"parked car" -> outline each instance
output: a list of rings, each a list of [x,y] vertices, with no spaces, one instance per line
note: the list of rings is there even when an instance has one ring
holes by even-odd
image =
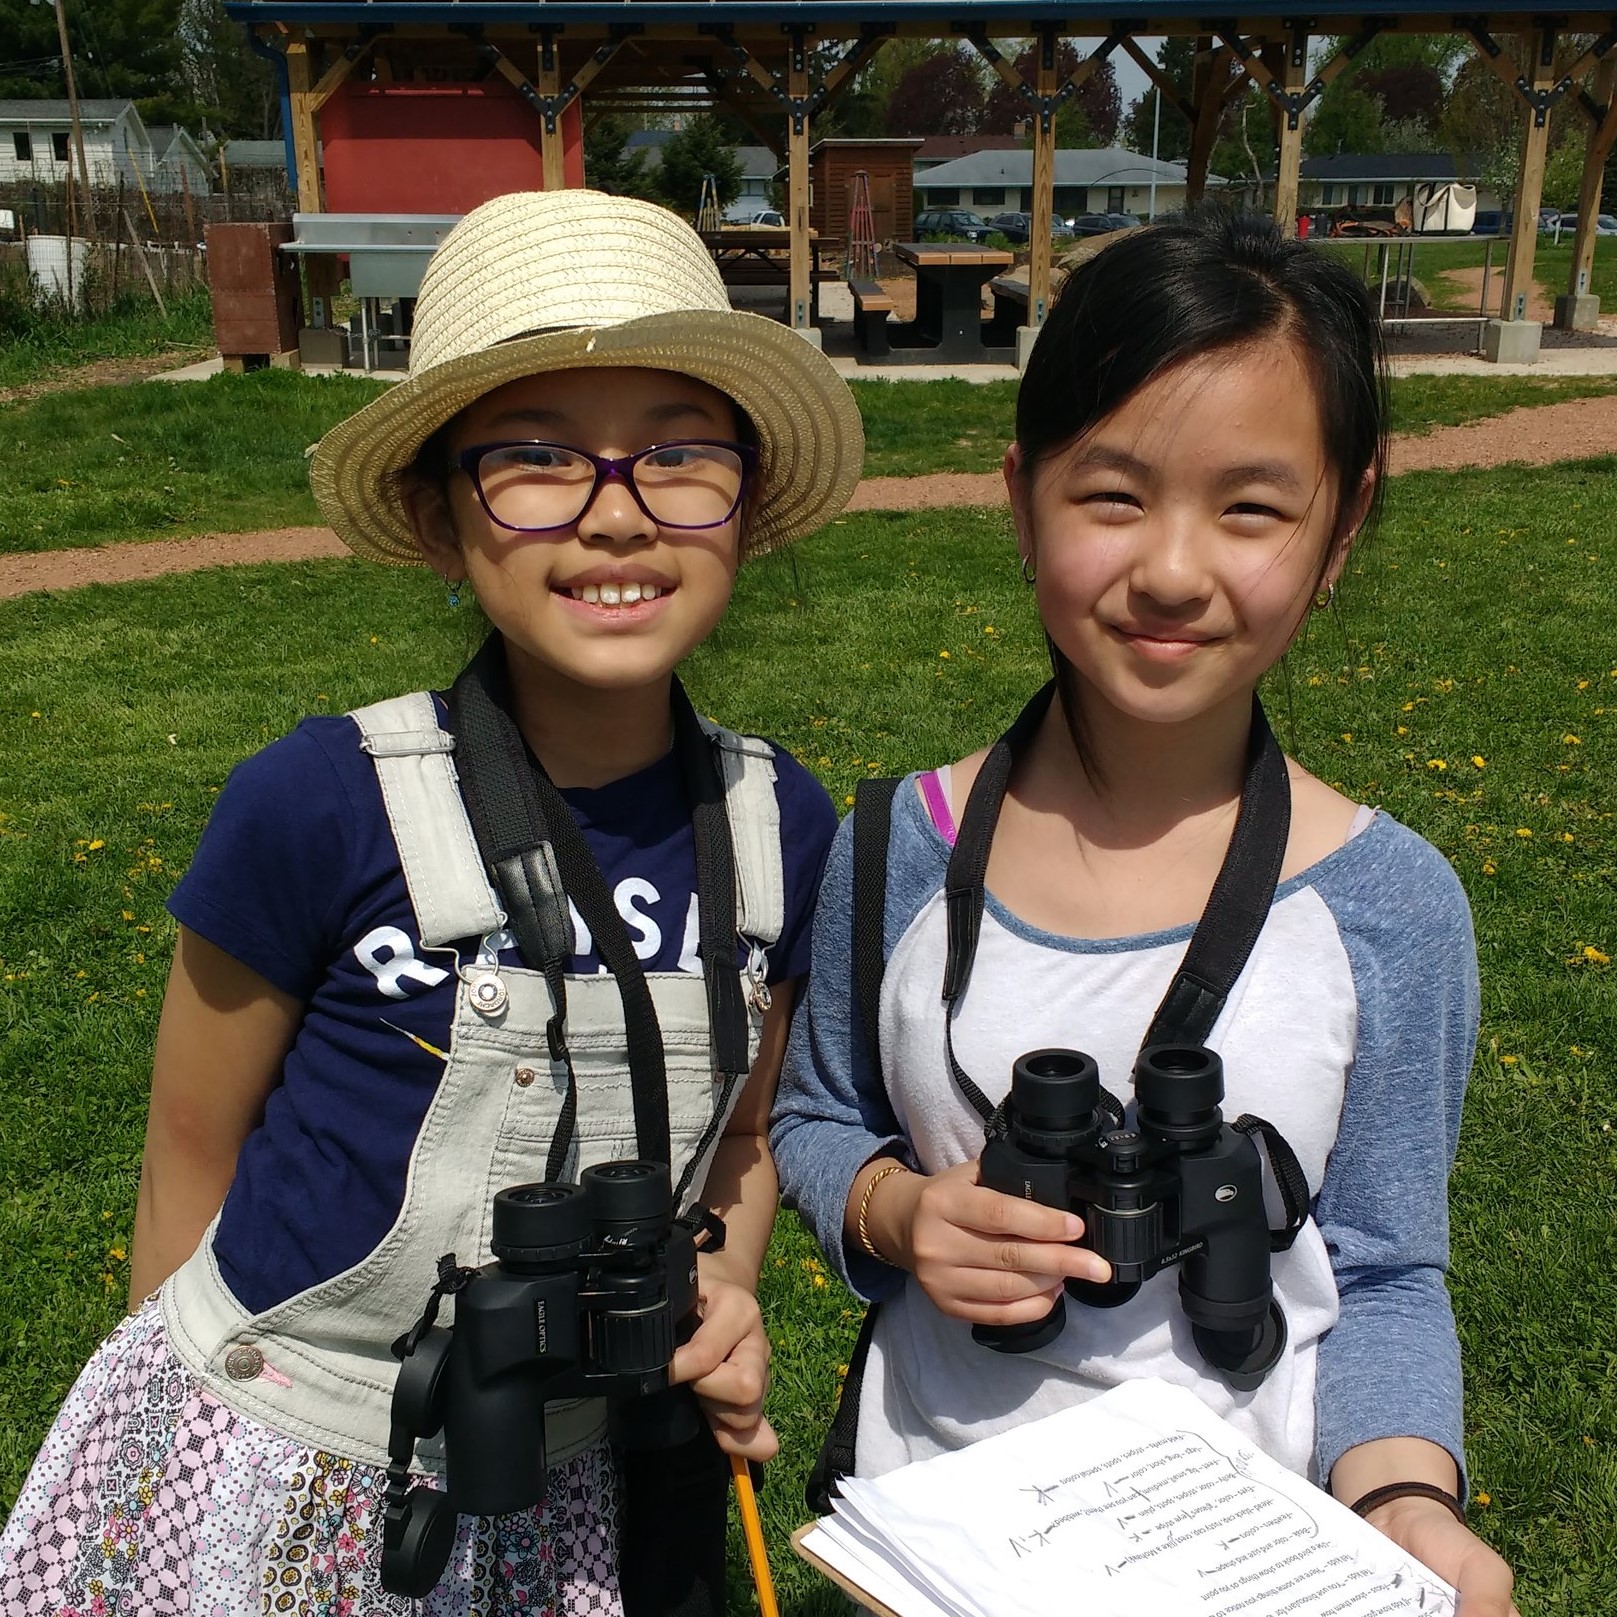
[[[989,216],[985,221],[991,229],[1003,235],[1014,244],[1024,244],[1030,239],[1032,218],[1028,212],[1007,212]]]
[[[1505,221],[1505,215],[1502,210],[1479,210],[1474,214],[1471,233],[1479,235],[1497,235],[1502,233],[1508,228]]]
[[[1601,213],[1596,216],[1595,232],[1597,236],[1617,236],[1617,215]],[[1559,217],[1559,228],[1563,234],[1575,232],[1578,226],[1578,215],[1574,213],[1561,213]]]
[[[1115,222],[1116,216],[1104,214],[1081,214],[1069,221],[1069,232],[1075,236],[1084,237],[1107,234],[1122,227]]]
[[[1114,229],[1130,229],[1139,227],[1142,222],[1136,215],[1125,213],[1110,213],[1104,216],[1111,221]]]
[[[783,213],[774,209],[759,209],[754,202],[732,203],[723,216],[725,225],[759,226],[783,228],[785,224]]]
[[[926,209],[915,217],[914,226],[916,239],[923,240],[938,238],[961,238],[977,244],[984,242],[993,231],[989,224],[974,211],[959,208]]]

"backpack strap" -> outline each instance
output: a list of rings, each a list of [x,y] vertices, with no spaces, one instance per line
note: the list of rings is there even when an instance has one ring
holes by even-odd
[[[439,725],[435,700],[423,690],[360,708],[349,715],[359,729],[361,749],[372,757],[424,948],[443,947],[467,938],[481,938],[503,927],[507,919],[491,887],[460,792],[453,758],[454,738]]]
[[[898,777],[866,778],[859,781],[855,792],[852,894],[852,965],[860,1022],[876,1073],[881,1074],[879,1031],[880,994],[885,970],[885,922],[887,867],[893,805],[900,781]]]
[[[852,901],[852,963],[860,1024],[876,1073],[881,1076],[879,1029],[880,994],[885,970],[885,922],[887,865],[894,802],[900,777],[866,778],[857,782],[854,813]],[[833,1484],[854,1471],[862,1383],[880,1305],[868,1304],[840,1391],[837,1408],[805,1485],[806,1503],[817,1516],[831,1511]]]

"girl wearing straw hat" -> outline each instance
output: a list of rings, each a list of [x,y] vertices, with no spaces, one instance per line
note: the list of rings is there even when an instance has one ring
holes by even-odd
[[[0,1541],[0,1607],[9,1612],[408,1613],[586,1613],[717,1610],[723,1603],[724,1458],[768,1458],[776,1441],[761,1413],[768,1349],[753,1293],[777,1198],[764,1134],[796,981],[806,970],[810,909],[836,818],[822,789],[783,751],[697,718],[672,670],[719,622],[741,561],[811,531],[841,509],[860,473],[863,433],[850,393],[815,349],[780,324],[736,311],[696,234],[670,213],[637,201],[575,191],[500,197],[468,214],[445,239],[422,282],[408,379],[326,436],[314,456],[313,487],[330,524],[361,557],[437,570],[452,604],[474,591],[493,632],[448,693],[421,692],[304,724],[236,769],[171,906],[181,930],[158,1038],[132,1263],[132,1314],[103,1344],[66,1399]],[[543,1398],[541,1496],[503,1514],[449,1514],[411,1571],[411,1512],[446,1480],[442,1440],[395,1424],[394,1388],[423,1311],[489,1261],[496,1194],[627,1158],[666,1164],[673,1214],[710,1207],[728,1230],[696,1256],[696,1299],[667,1378],[693,1390],[707,1418],[642,1450],[608,1440],[608,1401],[574,1382]],[[536,1358],[566,1322],[534,1325]]]

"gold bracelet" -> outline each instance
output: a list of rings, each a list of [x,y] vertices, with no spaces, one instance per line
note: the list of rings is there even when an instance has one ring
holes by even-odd
[[[874,1190],[885,1179],[893,1174],[910,1171],[902,1162],[893,1161],[872,1174],[865,1187],[859,1202],[856,1225],[858,1243],[864,1252],[877,1262],[886,1263],[890,1261],[876,1248],[869,1232],[868,1218]]]

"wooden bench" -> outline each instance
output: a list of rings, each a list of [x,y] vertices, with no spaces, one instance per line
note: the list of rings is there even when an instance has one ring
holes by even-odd
[[[896,310],[892,296],[876,280],[850,279],[848,283],[854,306],[853,324],[856,339],[862,349],[873,358],[883,358],[889,356],[888,316]]]

